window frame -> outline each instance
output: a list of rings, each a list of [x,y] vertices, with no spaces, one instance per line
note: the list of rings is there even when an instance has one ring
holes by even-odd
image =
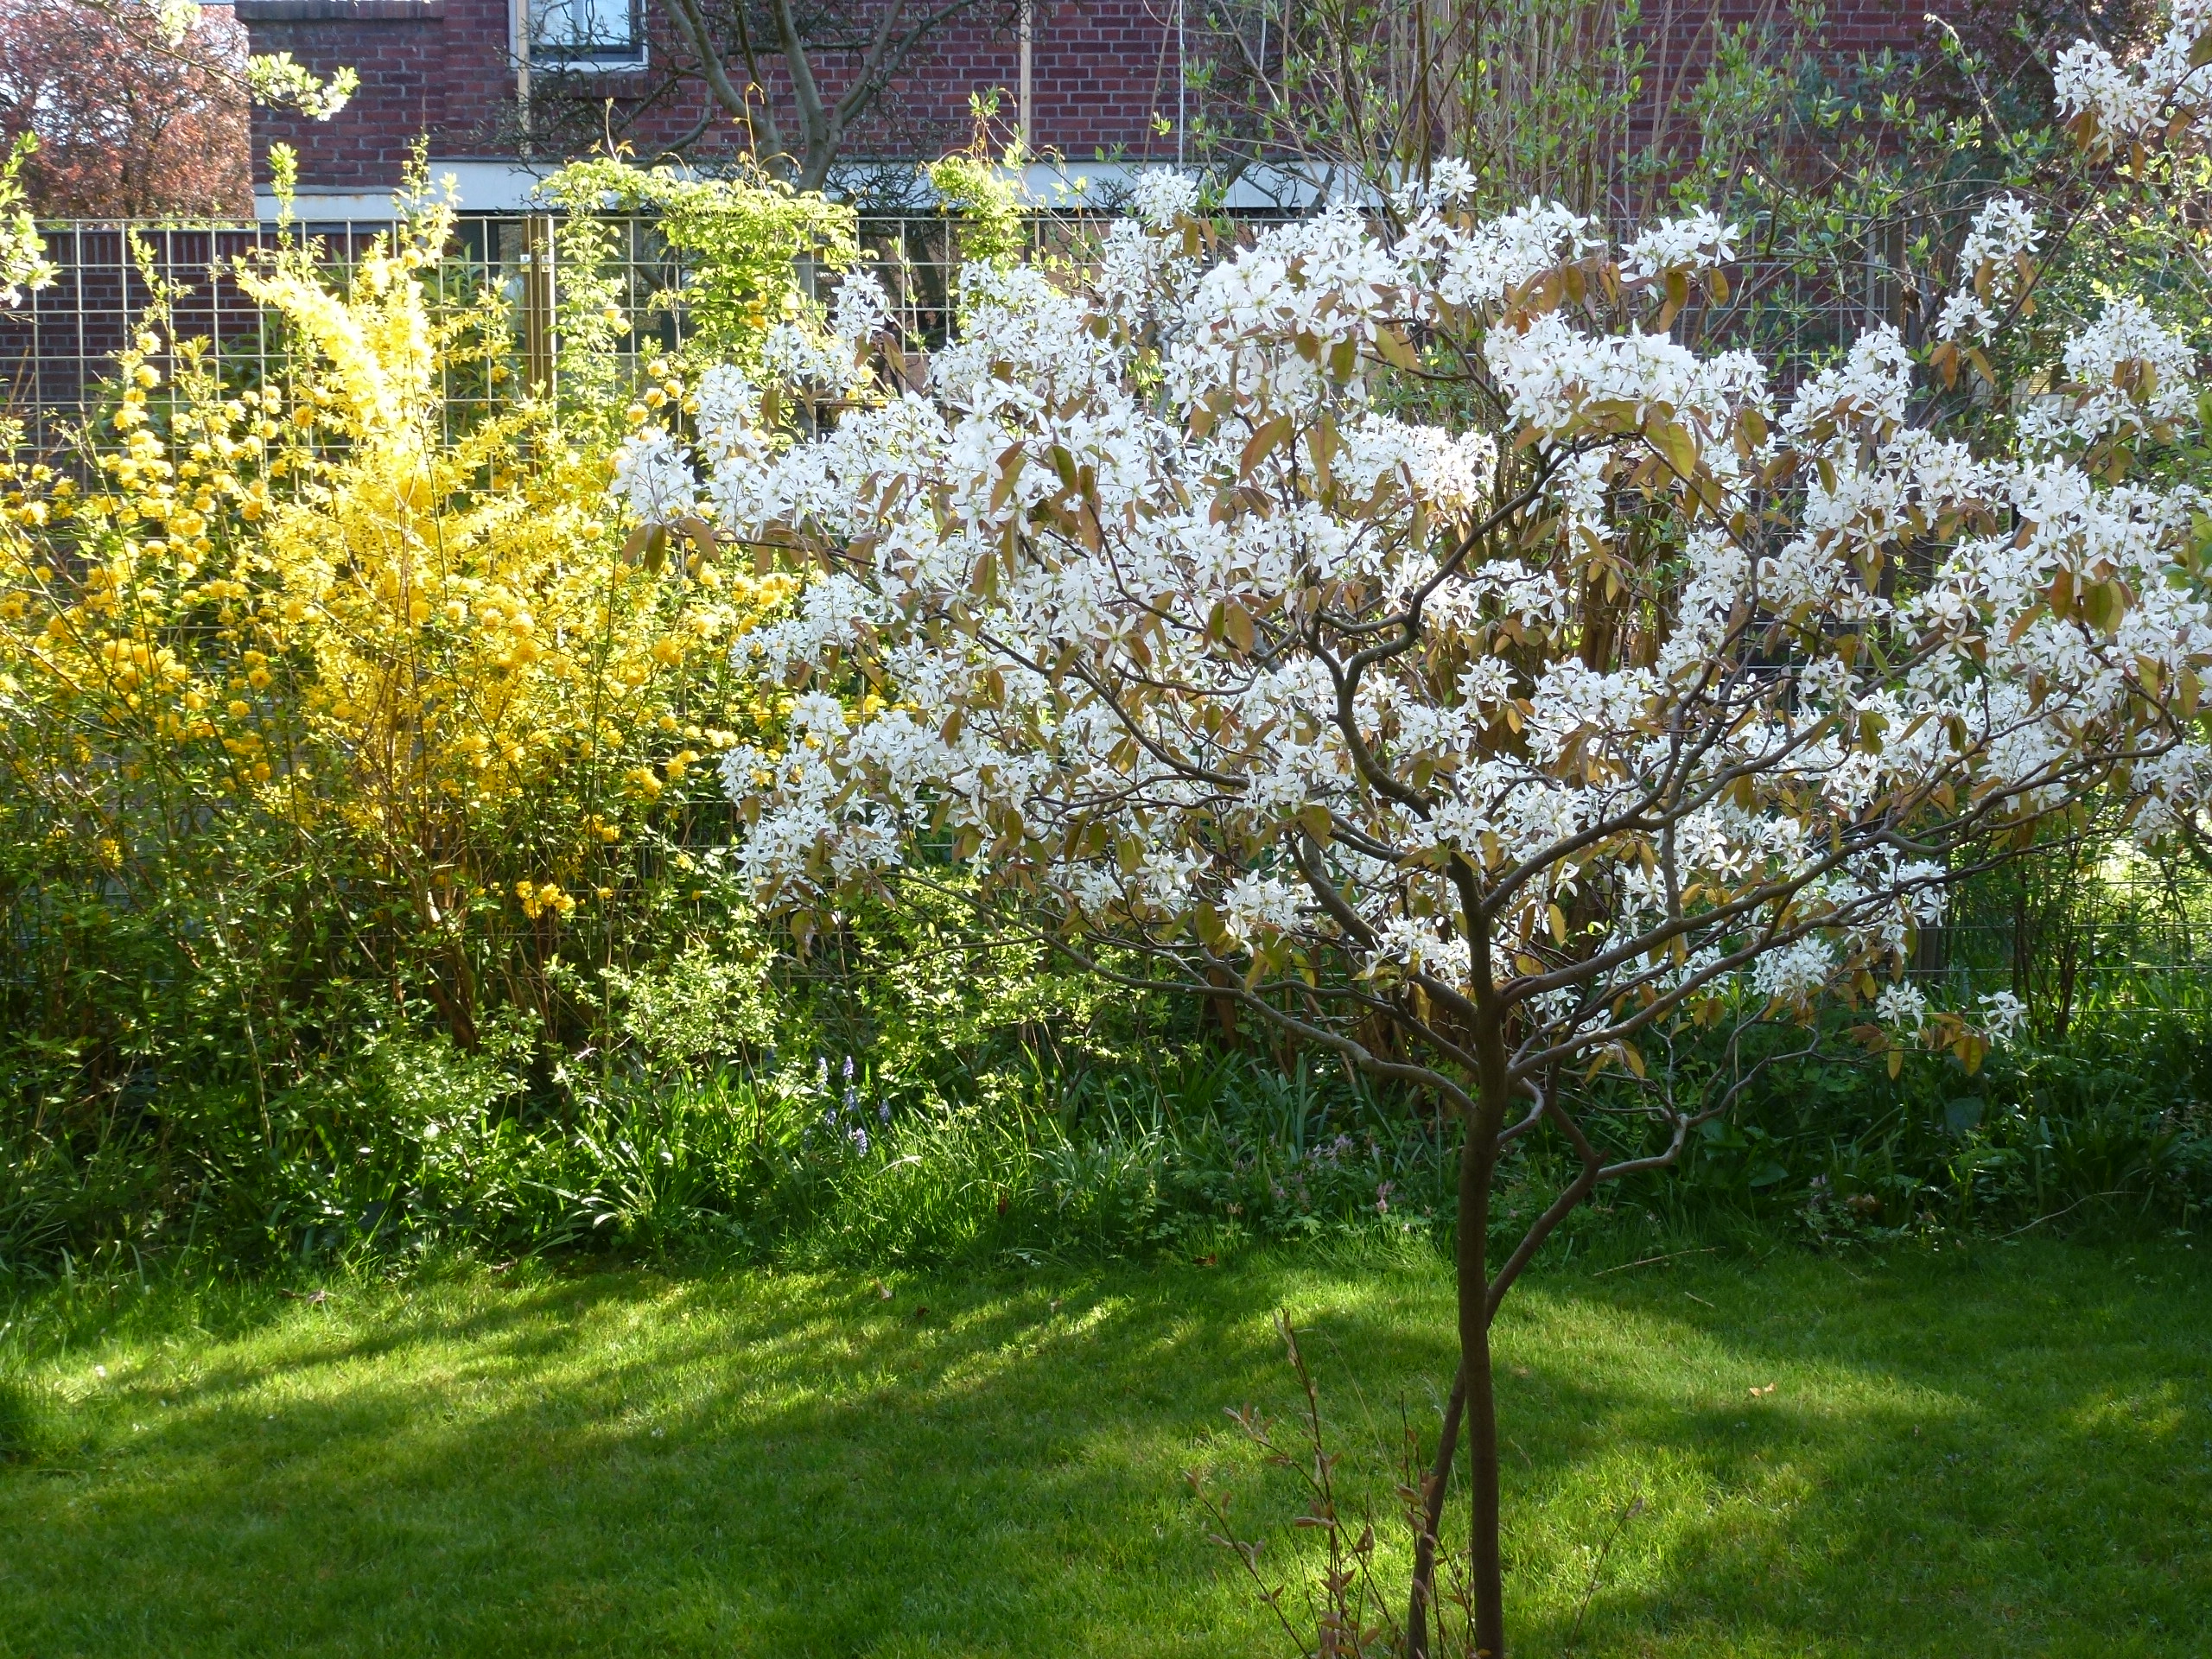
[[[510,45],[518,62],[526,62],[533,74],[550,75],[620,73],[645,68],[647,61],[648,46],[642,0],[511,0],[509,10]],[[542,30],[546,14],[557,9],[564,12],[581,3],[593,10],[626,9],[630,21],[629,38],[626,44],[566,45],[549,39]]]

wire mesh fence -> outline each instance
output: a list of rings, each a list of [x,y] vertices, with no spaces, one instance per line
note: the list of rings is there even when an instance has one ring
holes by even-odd
[[[229,372],[248,385],[265,379],[281,356],[283,344],[270,317],[238,282],[239,263],[276,249],[284,237],[314,239],[322,265],[342,276],[394,228],[390,220],[340,220],[283,227],[271,224],[190,227],[102,223],[69,223],[41,226],[56,278],[12,312],[0,313],[0,382],[8,410],[23,421],[27,444],[49,448],[99,404],[116,359],[164,290],[175,338],[208,340]],[[430,280],[435,308],[448,311],[475,304],[487,289],[509,307],[518,353],[543,349],[532,340],[554,301],[549,284],[531,280],[544,264],[543,219],[518,215],[460,219]],[[647,221],[622,221],[612,274],[637,324],[631,349],[651,349],[652,340],[676,327],[676,317],[652,314],[651,296],[681,280]],[[444,387],[449,416],[465,421],[486,396],[480,380]]]
[[[276,248],[284,234],[315,240],[324,265],[342,275],[394,227],[384,219],[198,226],[68,221],[42,227],[57,278],[0,315],[0,405],[23,422],[29,447],[50,449],[99,404],[115,359],[162,289],[168,291],[175,337],[210,340],[230,372],[249,385],[264,380],[282,355],[282,342],[267,314],[238,283],[238,262]],[[1676,330],[1703,343],[1751,345],[1774,365],[1784,385],[1868,322],[1895,314],[1896,290],[1881,272],[1831,272],[1770,262],[1740,267],[1726,303],[1694,303]],[[486,292],[507,309],[518,372],[505,382],[517,388],[543,383],[552,343],[560,273],[549,264],[552,220],[541,215],[462,215],[429,278],[435,307],[450,312],[482,304]],[[953,224],[941,213],[862,219],[858,235],[865,264],[882,283],[904,337],[928,347],[942,341],[949,328],[960,262]],[[595,275],[610,282],[631,327],[620,348],[636,365],[677,344],[685,335],[684,267],[645,216],[615,219],[613,254]],[[1077,270],[1094,257],[1103,219],[1052,214],[1031,220],[1033,245]],[[492,395],[480,375],[446,386],[448,423],[466,424]],[[1239,217],[1230,234],[1245,240],[1281,218]]]
[[[2162,982],[2168,995],[2190,998],[2212,992],[2212,875],[2185,855],[2154,860],[2134,854],[2118,833],[2079,842],[2059,844],[2014,866],[1961,884],[1941,926],[1929,931],[1922,942],[1917,972],[1966,1000],[1999,990],[2015,994],[2039,1019],[2063,1027],[2075,1012],[2116,991],[2132,995],[2146,981]]]
[[[276,249],[286,236],[315,243],[322,266],[341,277],[395,228],[391,220],[338,220],[294,225],[175,226],[72,221],[41,226],[56,279],[0,315],[0,408],[23,421],[29,446],[50,448],[99,404],[115,362],[162,293],[166,293],[175,337],[210,341],[228,372],[247,385],[264,381],[281,358],[282,343],[270,317],[238,282],[239,264]],[[507,308],[519,387],[544,383],[535,362],[550,356],[559,277],[551,260],[552,220],[544,215],[463,215],[427,280],[435,315],[480,306],[487,292]],[[960,260],[950,222],[941,214],[862,219],[858,237],[865,266],[883,282],[895,321],[908,340],[940,343],[949,327]],[[594,276],[609,283],[630,326],[617,349],[635,365],[678,344],[687,331],[683,261],[666,246],[650,217],[613,219],[613,247]],[[1096,222],[1058,217],[1033,221],[1035,245],[1079,262]],[[488,395],[480,375],[444,386],[449,422],[466,424]]]

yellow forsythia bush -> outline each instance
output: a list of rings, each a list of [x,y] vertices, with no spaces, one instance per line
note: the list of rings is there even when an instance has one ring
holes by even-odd
[[[454,319],[434,316],[424,288],[450,224],[431,211],[362,258],[342,284],[295,245],[241,274],[285,332],[285,367],[255,387],[230,384],[202,344],[170,338],[157,314],[118,361],[121,392],[77,469],[18,468],[0,528],[0,899],[45,988],[67,984],[67,963],[100,960],[161,996],[204,1004],[188,1022],[123,992],[81,1031],[58,1021],[80,1065],[106,1046],[138,1069],[162,1037],[179,1056],[215,1028],[251,1046],[312,1044],[366,1007],[429,1003],[457,1040],[474,1046],[487,1006],[515,1009],[550,1034],[589,1027],[606,979],[702,926],[719,890],[697,849],[726,840],[713,765],[721,751],[776,716],[728,663],[731,644],[792,592],[704,539],[645,558],[608,504],[606,441],[540,401],[501,407],[464,432],[445,429],[445,380],[498,381],[510,344],[496,296]]]

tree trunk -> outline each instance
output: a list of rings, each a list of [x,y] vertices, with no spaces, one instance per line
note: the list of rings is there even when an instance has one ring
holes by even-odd
[[[1500,1533],[1500,1474],[1487,1307],[1486,1254],[1487,1206],[1495,1151],[1496,1130],[1485,1131],[1486,1110],[1470,1128],[1461,1160],[1457,1249],[1458,1306],[1461,1359],[1465,1387],[1471,1514],[1470,1566],[1478,1659],[1502,1659],[1505,1650],[1502,1602],[1502,1559]]]
[[[1504,1033],[1497,1014],[1486,1008],[1474,1034],[1479,1085],[1473,1120],[1467,1127],[1459,1169],[1456,1256],[1458,1319],[1465,1398],[1471,1508],[1470,1566],[1478,1659],[1504,1659],[1500,1522],[1500,1471],[1489,1331],[1490,1317],[1486,1257],[1488,1207],[1510,1090]]]

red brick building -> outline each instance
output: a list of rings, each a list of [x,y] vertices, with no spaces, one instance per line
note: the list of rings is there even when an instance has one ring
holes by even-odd
[[[522,158],[519,23],[533,16],[531,96],[594,114],[606,99],[624,117],[625,136],[641,156],[704,128],[696,155],[740,148],[743,132],[710,109],[696,83],[645,101],[664,81],[671,47],[657,0],[234,0],[257,52],[287,51],[315,70],[353,66],[362,84],[348,109],[327,124],[256,111],[257,179],[265,182],[267,146],[281,139],[298,152],[302,210],[309,218],[372,217],[385,212],[412,144],[426,137],[433,177],[454,176],[465,209],[514,210],[556,155]],[[1031,148],[1064,156],[1069,175],[1118,175],[1128,166],[1176,161],[1183,126],[1198,117],[1185,88],[1178,46],[1181,0],[1033,0]],[[1000,89],[1011,119],[1019,72],[1016,31],[977,22],[951,29],[924,48],[896,85],[888,107],[859,126],[843,147],[847,157],[908,160],[940,154],[966,141],[969,93]],[[1770,0],[1666,0],[1645,7],[1648,54],[1679,71],[1682,58],[1700,56],[1714,27],[1774,17]],[[1827,44],[1840,55],[1922,47],[1926,0],[1837,0],[1828,8]]]

